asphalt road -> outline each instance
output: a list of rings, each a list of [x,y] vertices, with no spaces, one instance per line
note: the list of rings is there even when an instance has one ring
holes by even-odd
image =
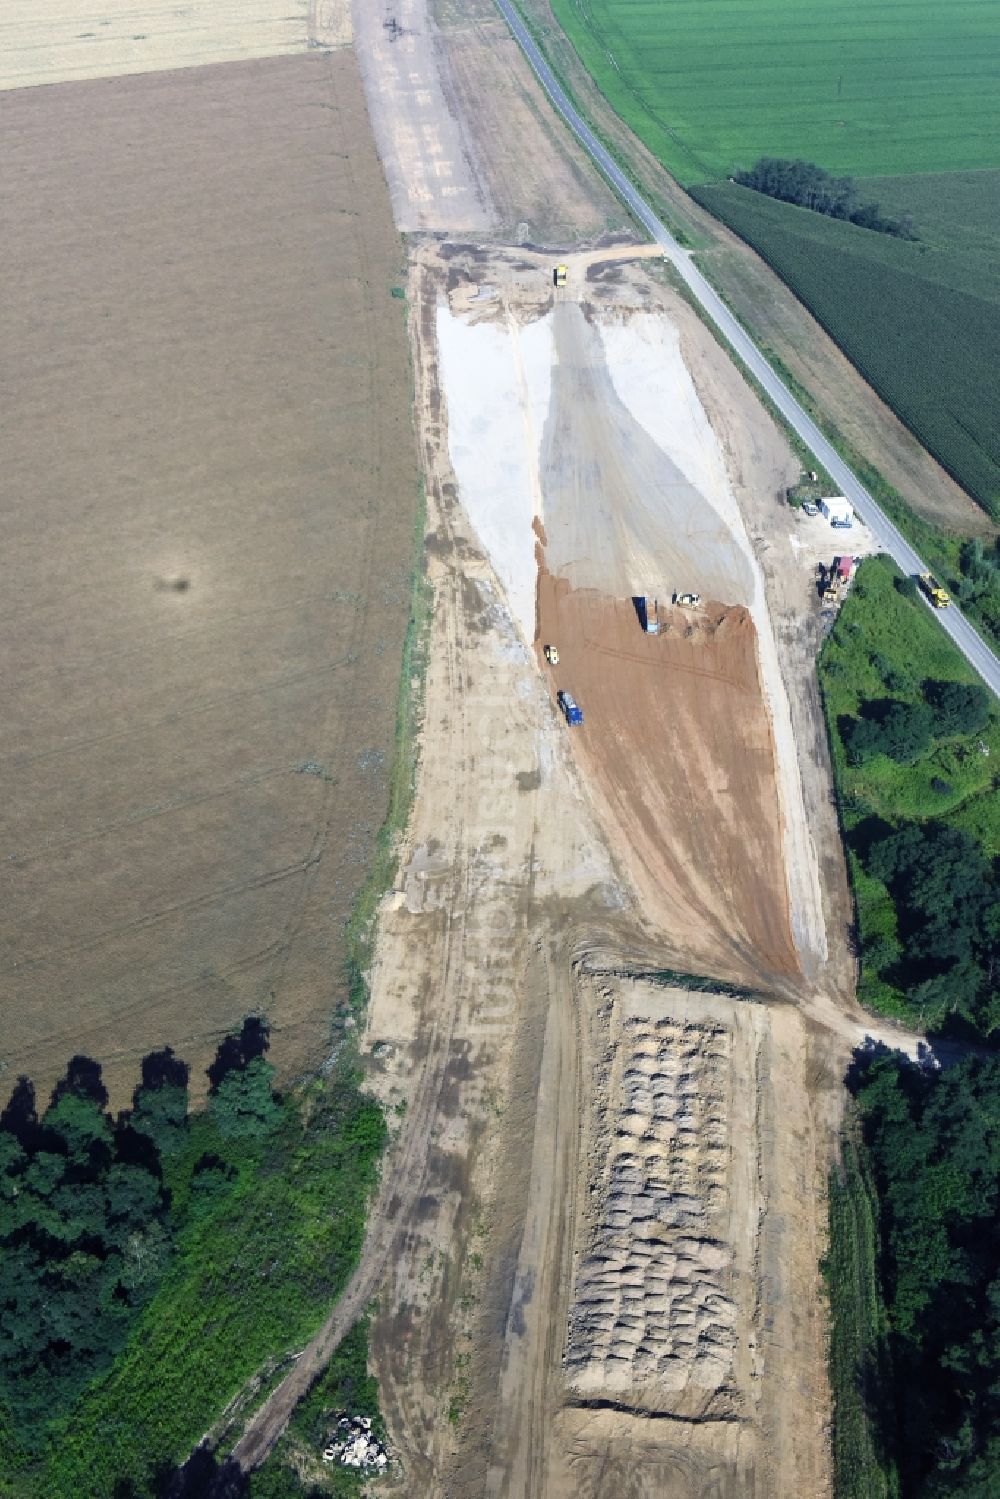
[[[676,269],[710,318],[798,435],[807,444],[884,549],[905,573],[913,575],[930,570],[849,468],[767,362],[748,335],[692,261],[691,254],[680,246],[611,156],[569,100],[510,0],[495,1],[552,103],[606,179]],[[1000,662],[955,605],[931,612],[987,686],[1000,698]],[[833,532],[835,539],[845,533]]]

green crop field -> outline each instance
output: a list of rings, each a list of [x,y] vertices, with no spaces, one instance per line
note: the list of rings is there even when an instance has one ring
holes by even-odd
[[[552,9],[615,110],[686,185],[726,177],[764,155],[807,158],[832,171],[859,175],[966,170],[1000,165],[1000,7],[992,0],[897,0],[893,5],[851,0],[552,0]]]
[[[1000,247],[1000,171],[938,177],[885,179],[864,183],[864,196],[877,197],[886,211],[912,211],[920,238],[915,243],[856,227],[728,183],[695,188],[694,197],[754,246],[800,297],[870,383],[941,463],[989,513],[1000,519],[1000,385],[997,374],[997,351],[1000,347],[1000,280],[995,273]]]
[[[996,360],[1000,326],[1000,13],[996,0],[895,0],[894,5],[860,0],[551,0],[552,10],[615,111],[703,205],[751,243],[805,303],[875,389],[950,473],[989,513],[1000,519],[1000,384]],[[858,202],[879,201],[887,214],[912,214],[920,241],[911,243],[792,207],[725,182],[738,169],[749,169],[762,156],[806,159],[833,173],[856,177]]]

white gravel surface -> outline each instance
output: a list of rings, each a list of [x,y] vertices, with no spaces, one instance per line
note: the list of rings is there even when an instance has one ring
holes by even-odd
[[[624,321],[602,322],[599,326],[613,388],[636,421],[670,456],[694,488],[733,531],[741,528],[740,514],[729,480],[720,446],[681,354],[679,330],[662,316],[637,314]]]
[[[441,304],[437,322],[442,383],[447,403],[449,450],[463,503],[505,590],[513,617],[526,643],[534,639],[537,570],[533,521],[540,514],[547,532],[546,565],[574,585],[614,594],[692,589],[723,603],[749,606],[757,631],[760,668],[774,733],[793,933],[807,974],[814,976],[828,955],[818,862],[806,815],[788,700],[764,593],[763,578],[729,480],[724,455],[682,357],[677,331],[666,317],[643,313],[587,320],[575,302],[559,301],[553,313],[521,326],[509,312],[505,321],[466,321]]]
[[[532,523],[538,512],[539,441],[547,410],[553,344],[547,319],[519,328],[513,323],[465,322],[442,304],[438,309],[437,328],[440,366],[447,407],[449,452],[464,506],[503,586],[513,617],[526,644],[534,640],[537,571]]]

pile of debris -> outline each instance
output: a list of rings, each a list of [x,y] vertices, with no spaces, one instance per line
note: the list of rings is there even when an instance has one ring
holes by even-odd
[[[337,1462],[354,1469],[371,1469],[381,1472],[388,1466],[388,1455],[377,1439],[371,1435],[372,1421],[369,1417],[352,1417],[344,1415],[338,1419],[336,1428],[322,1454],[324,1462]]]

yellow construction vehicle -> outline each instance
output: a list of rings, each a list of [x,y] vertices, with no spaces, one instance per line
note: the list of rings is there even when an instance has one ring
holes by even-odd
[[[929,600],[935,608],[941,608],[948,607],[951,603],[951,597],[931,573],[920,574],[919,582]]]
[[[555,287],[563,287],[567,284],[568,266],[564,264],[559,264],[555,266],[553,273],[553,279]]]

